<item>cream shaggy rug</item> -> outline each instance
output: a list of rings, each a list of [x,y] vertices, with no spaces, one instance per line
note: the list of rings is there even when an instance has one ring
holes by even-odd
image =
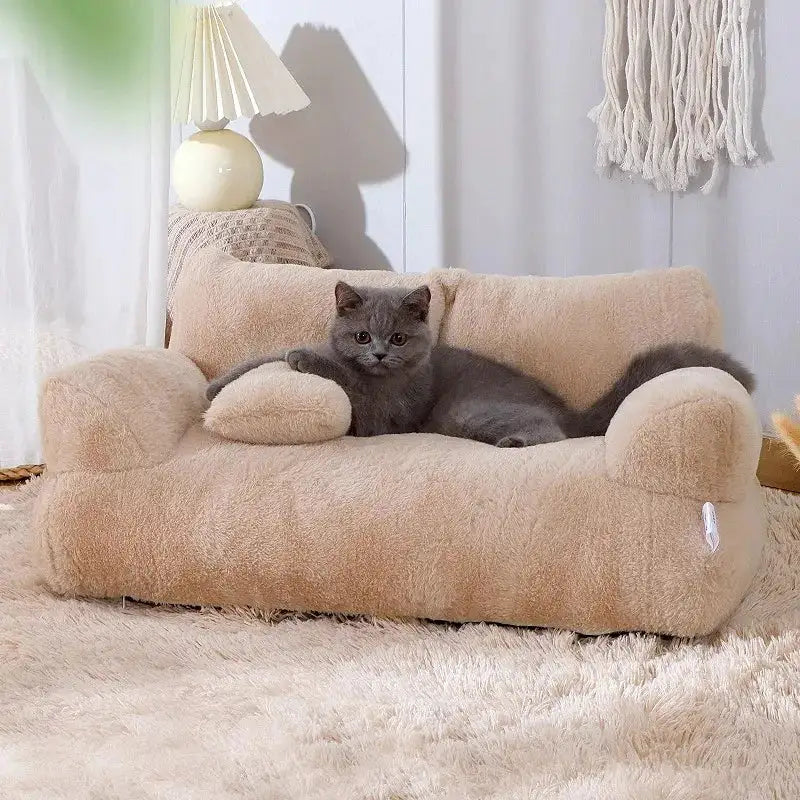
[[[487,626],[338,620],[326,617],[268,620],[251,613],[200,611],[56,599],[39,586],[26,551],[28,504],[35,486],[0,496],[0,798],[220,800],[227,798],[550,798],[673,799],[800,798],[800,497],[767,491],[771,537],[762,572],[744,606],[721,635],[704,641],[670,641],[640,634],[585,639],[568,633]]]

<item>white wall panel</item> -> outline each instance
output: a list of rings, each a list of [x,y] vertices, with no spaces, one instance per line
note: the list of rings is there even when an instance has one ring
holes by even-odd
[[[301,0],[290,4],[244,0],[245,8],[312,97],[307,111],[251,125],[252,135],[265,154],[265,195],[310,203],[318,213],[321,236],[341,264],[421,271],[444,264],[495,273],[565,275],[622,271],[690,262],[709,271],[724,308],[730,348],[755,368],[762,384],[757,398],[764,418],[800,388],[800,161],[797,146],[800,130],[796,83],[800,65],[793,32],[800,28],[800,7],[792,0],[772,0],[765,23],[766,74],[760,76],[759,107],[771,161],[763,168],[733,171],[713,195],[676,197],[671,215],[670,198],[641,183],[598,177],[594,170],[594,128],[585,114],[602,96],[600,64],[604,20],[602,2],[571,4],[547,0]]]
[[[444,261],[485,272],[562,275],[623,270],[664,265],[668,257],[669,228],[668,199],[641,184],[601,179],[594,171],[594,129],[585,114],[601,97],[600,58],[604,14],[601,3],[582,4],[578,14],[572,4],[526,0],[504,0],[492,4],[477,0],[445,0],[430,7],[439,13],[440,40],[441,158]],[[416,199],[409,193],[406,205],[413,206]],[[408,95],[407,106],[416,100]]]

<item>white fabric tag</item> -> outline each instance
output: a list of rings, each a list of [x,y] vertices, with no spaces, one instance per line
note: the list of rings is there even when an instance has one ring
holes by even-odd
[[[716,513],[714,505],[710,502],[706,502],[702,508],[702,516],[704,524],[706,541],[712,553],[718,549],[720,543]]]

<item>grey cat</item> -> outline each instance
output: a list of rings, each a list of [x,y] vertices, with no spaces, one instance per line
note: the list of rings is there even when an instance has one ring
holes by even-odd
[[[423,431],[480,441],[500,447],[523,447],[575,437],[602,435],[623,399],[644,382],[671,370],[692,366],[712,366],[727,371],[749,391],[754,389],[754,378],[746,368],[722,351],[691,344],[671,344],[650,349],[635,357],[611,389],[586,410],[571,409],[565,401],[539,381],[519,371],[463,349],[433,344],[428,320],[431,293],[426,285],[407,293],[400,290],[354,288],[340,281],[335,288],[337,314],[325,345],[292,349],[285,354],[257,358],[239,365],[210,384],[206,396],[212,400],[224,386],[260,364],[285,359],[293,369],[335,380],[348,394],[353,410],[350,434],[357,436]]]

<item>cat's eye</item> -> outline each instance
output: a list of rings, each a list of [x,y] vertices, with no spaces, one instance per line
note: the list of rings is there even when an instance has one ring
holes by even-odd
[[[392,335],[390,339],[391,344],[398,346],[403,346],[407,341],[407,335],[403,333],[397,332]]]
[[[355,334],[355,341],[360,344],[368,344],[371,340],[370,334],[366,331],[360,331]]]

